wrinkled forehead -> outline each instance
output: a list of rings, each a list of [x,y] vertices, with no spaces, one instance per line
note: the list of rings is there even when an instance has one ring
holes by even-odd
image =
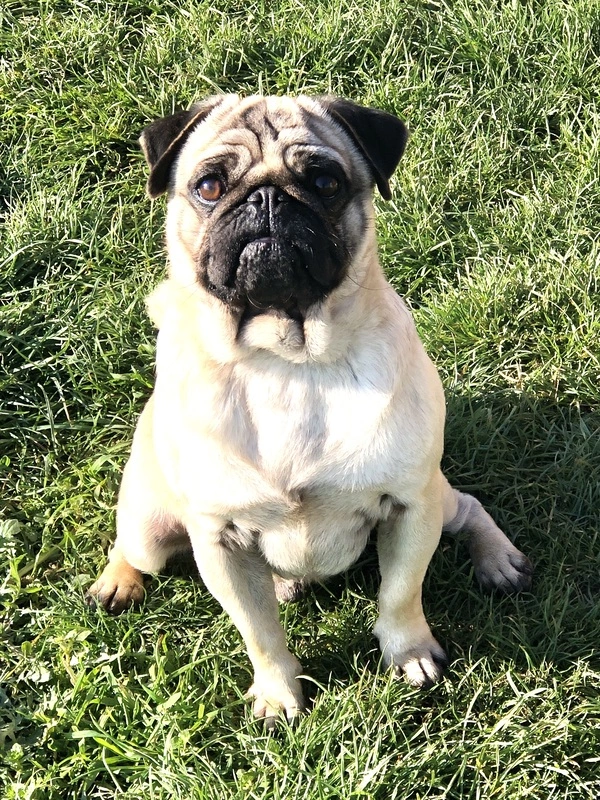
[[[251,97],[241,100],[236,96],[226,98],[190,136],[181,154],[178,167],[188,176],[199,168],[221,162],[235,162],[235,171],[247,173],[253,171],[264,174],[300,171],[307,160],[319,159],[337,163],[347,175],[361,169],[360,158],[358,165],[353,146],[346,134],[334,121],[326,117],[326,113],[319,103],[309,98],[269,97]]]

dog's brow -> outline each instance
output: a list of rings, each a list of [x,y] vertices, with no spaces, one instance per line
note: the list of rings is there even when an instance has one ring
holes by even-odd
[[[336,168],[344,174],[347,174],[347,167],[340,158],[338,153],[333,149],[324,145],[318,145],[307,143],[292,143],[283,152],[283,160],[287,168],[295,173],[302,172],[308,167],[313,166],[327,168]]]

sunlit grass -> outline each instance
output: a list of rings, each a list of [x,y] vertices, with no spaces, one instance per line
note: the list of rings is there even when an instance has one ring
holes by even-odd
[[[600,676],[596,642],[600,621],[600,486],[600,185],[600,2],[596,0],[397,2],[271,0],[197,2],[5,1],[0,9],[0,414],[0,556],[2,560],[0,666],[0,785],[7,800],[138,798],[382,798],[596,798],[600,792]],[[142,300],[163,273],[162,200],[151,206],[144,194],[145,170],[136,140],[147,121],[215,91],[339,93],[393,111],[408,121],[412,135],[388,204],[377,201],[382,260],[393,285],[407,298],[448,391],[448,418],[445,469],[455,484],[478,495],[537,566],[534,590],[521,598],[484,597],[474,585],[462,541],[444,540],[429,570],[425,591],[426,616],[453,659],[447,680],[422,694],[382,672],[371,631],[376,611],[377,571],[372,548],[355,568],[283,611],[291,645],[311,677],[312,714],[271,737],[252,722],[243,694],[251,679],[249,662],[233,625],[196,580],[178,575],[153,580],[144,608],[114,619],[87,609],[82,596],[104,560],[113,531],[115,497],[136,417],[152,387],[154,336]]]

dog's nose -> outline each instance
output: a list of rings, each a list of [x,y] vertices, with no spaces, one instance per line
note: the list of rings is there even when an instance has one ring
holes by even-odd
[[[286,201],[287,198],[285,192],[279,188],[274,186],[263,186],[254,190],[247,198],[247,202],[261,206],[266,210],[273,208]]]

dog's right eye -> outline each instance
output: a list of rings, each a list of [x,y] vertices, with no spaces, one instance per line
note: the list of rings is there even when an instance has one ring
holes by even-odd
[[[202,201],[209,203],[214,203],[224,194],[226,189],[223,180],[217,175],[208,175],[200,180],[196,186],[196,192]]]
[[[315,192],[321,197],[325,199],[330,199],[336,196],[340,188],[340,182],[334,175],[324,172],[316,173],[312,180]]]

